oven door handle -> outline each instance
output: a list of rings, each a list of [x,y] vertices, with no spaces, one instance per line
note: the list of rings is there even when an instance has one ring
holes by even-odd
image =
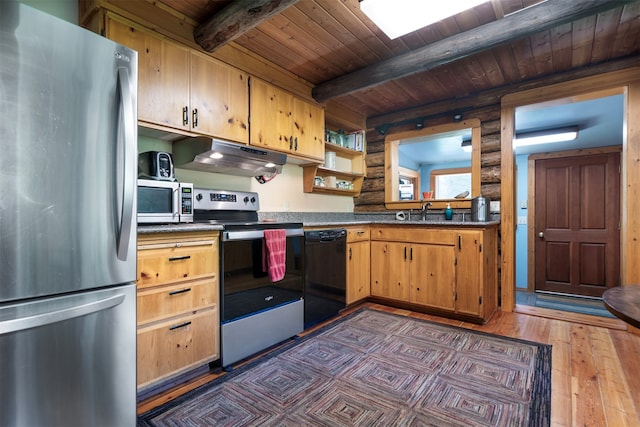
[[[241,230],[227,231],[223,232],[223,241],[234,241],[247,240],[264,239],[264,230]],[[286,229],[286,237],[304,236],[304,229]]]

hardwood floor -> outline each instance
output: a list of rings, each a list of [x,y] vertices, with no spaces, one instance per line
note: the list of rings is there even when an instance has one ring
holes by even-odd
[[[581,315],[574,322],[533,313],[497,312],[485,326],[369,303],[346,309],[344,315],[364,306],[402,315],[483,331],[490,333],[549,344],[553,345],[552,372],[552,396],[551,427],[578,426],[617,427],[640,425],[640,336],[621,329],[616,322],[611,329],[600,324],[590,324],[589,319]],[[187,383],[178,386],[164,393],[139,403],[137,413],[143,413],[219,376],[224,373],[209,373]],[[567,319],[573,318],[568,314]]]

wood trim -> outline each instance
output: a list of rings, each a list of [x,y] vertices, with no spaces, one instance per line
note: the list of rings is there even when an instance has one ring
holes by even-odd
[[[512,142],[515,131],[515,108],[521,106],[592,94],[604,93],[625,95],[625,109],[621,172],[622,174],[621,185],[624,190],[621,195],[621,284],[640,283],[640,263],[630,261],[640,259],[640,218],[637,214],[640,209],[640,174],[637,173],[640,156],[640,66],[584,78],[507,95],[502,98],[501,111],[501,199],[502,237],[501,246],[502,266],[501,289],[502,311],[512,311],[515,306],[515,181],[515,166]]]
[[[413,179],[414,188],[413,191],[413,196],[414,200],[420,200],[420,173],[414,170],[402,167],[399,167],[398,175],[406,177]]]
[[[613,153],[618,152],[622,152],[622,145],[616,145],[614,146],[609,146],[586,149],[571,150],[554,152],[537,153],[529,156],[529,160],[535,160],[548,159],[592,155]]]
[[[593,99],[599,97],[598,94],[606,94],[606,96],[626,93],[624,87],[631,82],[639,79],[640,71],[640,67],[636,67],[629,68],[604,74],[592,76],[565,82],[523,91],[506,95],[502,99],[502,107],[519,107],[534,104],[538,104],[552,102],[558,102],[563,99]],[[590,98],[575,98],[580,96],[593,96]]]
[[[398,140],[413,138],[442,133],[471,128],[480,127],[481,125],[481,120],[473,118],[459,122],[446,123],[423,128],[423,129],[398,132],[389,134],[385,137],[385,141]]]
[[[515,158],[512,143],[515,132],[515,106],[502,106],[501,111],[501,181],[500,185],[501,197],[501,231],[502,235],[501,242],[501,310],[509,312],[513,311],[515,306],[515,232],[516,228],[515,209],[516,182],[515,177]]]
[[[528,252],[527,261],[527,288],[528,292],[535,292],[535,161],[531,155],[528,159],[528,181],[527,186],[528,190],[527,207],[527,230],[528,234],[527,245]]]
[[[405,131],[389,134],[384,138],[385,152],[384,162],[385,172],[385,207],[388,209],[410,209],[414,207],[406,203],[417,203],[415,202],[401,202],[394,199],[394,195],[398,193],[398,182],[392,178],[398,175],[398,146],[401,140],[471,128],[472,132],[472,148],[473,148],[471,165],[472,177],[472,197],[480,194],[481,188],[481,120],[474,118],[458,122],[448,123],[436,125],[418,130]],[[472,202],[468,199],[466,200],[459,200],[460,203],[451,203],[451,208],[470,208]],[[441,200],[436,199],[432,201],[434,208]],[[419,202],[417,208],[421,207]],[[446,203],[442,206],[445,207]]]
[[[621,185],[624,190],[621,195],[622,208],[621,213],[621,284],[640,283],[640,238],[640,193],[640,77],[640,67],[635,76],[635,81],[629,84],[627,88],[627,100],[626,109],[627,113],[623,123],[626,132],[623,136],[623,142],[621,166]]]

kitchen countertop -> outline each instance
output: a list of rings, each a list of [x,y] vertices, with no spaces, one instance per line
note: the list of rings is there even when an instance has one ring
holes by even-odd
[[[430,212],[425,221],[412,219],[400,220],[395,219],[395,212],[387,213],[364,213],[360,214],[346,213],[321,213],[269,212],[263,213],[259,212],[259,220],[269,222],[300,222],[305,227],[340,227],[366,225],[396,225],[434,227],[486,227],[500,224],[499,215],[492,215],[491,221],[477,222],[466,220],[468,214],[455,213],[452,220],[445,220],[443,214]],[[186,223],[184,224],[140,224],[137,229],[139,234],[185,232],[208,231],[219,231],[224,228],[220,224]]]
[[[222,225],[217,224],[199,223],[182,223],[180,224],[144,224],[138,225],[137,230],[138,234],[165,233],[190,232],[215,231],[220,231],[223,229]]]
[[[436,220],[424,221],[420,220],[364,220],[342,221],[338,220],[339,221],[325,221],[303,222],[304,227],[335,226],[346,226],[369,225],[402,225],[413,226],[436,227],[450,227],[454,226],[469,227],[482,227],[496,225],[500,224],[500,221],[473,222],[474,221]]]

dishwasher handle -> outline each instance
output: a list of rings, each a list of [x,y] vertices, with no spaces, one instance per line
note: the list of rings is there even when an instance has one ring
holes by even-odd
[[[305,240],[311,242],[318,242],[322,243],[327,242],[333,242],[339,240],[346,239],[346,234],[347,234],[345,229],[329,229],[325,230],[314,230],[305,232]]]

